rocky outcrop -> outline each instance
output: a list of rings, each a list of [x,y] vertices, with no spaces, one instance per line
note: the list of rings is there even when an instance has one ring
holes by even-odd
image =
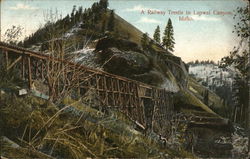
[[[96,52],[95,50],[97,56],[96,61],[98,64],[102,65],[105,71],[122,76],[123,76],[146,83],[154,86],[163,87],[172,92],[177,92],[181,88],[185,87],[188,75],[186,70],[185,65],[179,57],[174,56],[170,53],[161,51],[157,51],[152,48],[148,50],[143,50],[135,43],[125,40],[106,37],[99,40],[96,46]]]
[[[110,37],[105,37],[101,39],[100,39],[97,44],[96,47],[96,51],[105,50],[105,49],[114,47],[124,51],[131,51],[142,52],[138,45],[135,43],[128,40],[123,39],[119,39],[118,37],[118,39]]]

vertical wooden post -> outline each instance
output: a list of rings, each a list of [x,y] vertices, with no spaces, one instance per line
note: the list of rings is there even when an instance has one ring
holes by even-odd
[[[152,90],[152,99],[153,109],[152,118],[150,119],[151,123],[150,122],[150,127],[147,128],[153,129],[154,128],[154,124],[155,122],[154,121],[156,113],[156,90],[154,87]]]
[[[130,102],[129,103],[133,110],[134,105],[133,100],[133,93],[132,86],[132,82],[129,82],[128,85],[129,96],[129,100]]]
[[[101,78],[102,77],[97,75],[99,74],[95,74],[96,87],[94,88],[96,88],[96,92],[99,99],[102,100],[103,100],[101,96],[100,88],[100,84],[99,83]],[[101,102],[102,102],[102,101],[101,100]]]
[[[124,85],[125,90],[126,94],[124,95],[125,97],[124,101],[125,99],[126,103],[125,101],[126,105],[125,103],[126,113],[128,115],[130,115],[130,111],[129,110],[131,106],[130,103],[131,105],[130,96],[129,83],[127,80],[126,83]]]
[[[238,112],[237,108],[239,107],[235,106],[234,112],[234,116],[233,121],[236,122],[237,118],[237,110]]]
[[[38,79],[38,60],[35,65],[36,65],[35,68],[35,78]]]
[[[141,124],[145,127],[147,128],[147,126],[145,122],[145,117],[146,119],[145,114],[145,112],[142,99],[140,96],[140,86],[137,82],[136,84],[136,89],[137,103],[138,101],[136,112],[137,110],[138,118],[138,119],[140,123]]]
[[[6,70],[7,70],[9,63],[8,58],[9,60],[8,55],[8,51],[6,50],[4,50],[5,56],[6,66]]]
[[[133,103],[132,98],[131,94],[132,96],[131,92],[132,94],[131,84],[132,83],[128,82],[128,87],[127,85],[128,91],[128,102],[129,100],[128,104],[131,109],[129,110],[133,110],[133,105],[134,107]]]
[[[43,82],[44,79],[44,64],[42,60],[41,67],[41,78]]]
[[[31,67],[31,63],[30,54],[28,57],[28,75],[29,89],[33,88],[32,87],[32,74]]]
[[[104,84],[105,94],[105,102],[106,106],[109,106],[108,93],[108,88],[106,80],[106,76],[104,74],[103,78],[104,82],[103,80]]]
[[[25,77],[25,57],[26,56],[22,55],[22,78],[24,81]]]
[[[118,98],[118,102],[119,102],[118,106],[121,107],[122,107],[122,103],[123,105],[121,98],[120,85],[120,81],[121,80],[117,79],[117,86]],[[120,107],[119,109],[121,109]]]
[[[113,106],[115,106],[115,98],[114,91],[115,91],[114,87],[113,78],[111,76],[110,79],[111,87],[110,85],[112,93],[112,98]]]

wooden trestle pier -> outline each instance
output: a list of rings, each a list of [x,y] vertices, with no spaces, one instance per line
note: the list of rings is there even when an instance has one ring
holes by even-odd
[[[169,114],[173,109],[172,93],[165,90],[123,77],[112,74],[102,71],[85,67],[85,66],[73,63],[68,61],[50,57],[44,54],[32,51],[19,47],[0,42],[0,60],[3,66],[5,66],[7,70],[13,69],[14,67],[18,69],[20,77],[28,81],[30,88],[32,87],[32,82],[35,80],[43,81],[45,85],[50,81],[46,80],[49,76],[49,71],[59,65],[67,66],[67,69],[62,70],[64,79],[57,82],[58,86],[63,81],[75,82],[71,89],[75,89],[81,97],[89,90],[93,90],[100,100],[102,108],[103,107],[115,108],[124,113],[133,120],[136,121],[146,128],[153,127],[153,123],[159,127],[164,126]],[[59,86],[56,90],[55,94],[60,93]]]

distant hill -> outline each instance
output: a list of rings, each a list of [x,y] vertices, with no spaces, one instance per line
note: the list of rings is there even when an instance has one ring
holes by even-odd
[[[194,63],[189,65],[189,73],[192,77],[196,78],[198,83],[199,83],[210,90],[212,94],[212,92],[217,94],[221,98],[222,102],[230,108],[232,108],[233,107],[232,94],[233,83],[236,72],[231,68],[221,68],[217,65],[212,63],[203,63],[196,64]]]

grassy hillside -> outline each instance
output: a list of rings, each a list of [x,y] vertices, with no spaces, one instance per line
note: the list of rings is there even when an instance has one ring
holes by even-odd
[[[119,33],[120,34],[129,37],[129,41],[130,40],[138,44],[140,44],[141,39],[143,32],[142,32],[134,26],[133,25],[129,23],[118,15],[116,13],[115,15],[116,27]]]
[[[84,104],[81,100],[76,101],[66,97],[59,106],[40,98],[35,97],[31,94],[26,96],[20,97],[13,95],[12,91],[1,91],[0,98],[1,105],[0,112],[1,119],[0,122],[0,142],[1,148],[0,155],[9,158],[84,158],[88,157],[97,158],[117,157],[128,158],[153,158],[194,157],[183,150],[174,150],[168,147],[163,146],[157,139],[145,135],[135,129],[135,124],[122,114],[118,112],[111,111],[105,114]]]

